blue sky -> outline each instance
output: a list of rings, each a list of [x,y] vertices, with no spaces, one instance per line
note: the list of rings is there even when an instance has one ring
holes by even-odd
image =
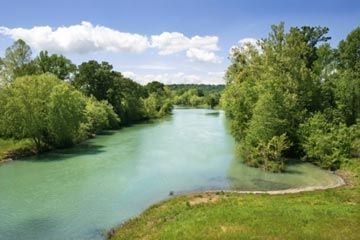
[[[42,49],[64,54],[76,63],[92,59],[110,61],[115,69],[124,72],[138,81],[144,83],[151,80],[157,80],[165,82],[193,82],[218,83],[222,81],[222,75],[229,63],[227,59],[229,49],[243,38],[259,39],[267,36],[271,25],[284,21],[287,27],[307,25],[318,26],[318,25],[330,27],[331,44],[335,46],[353,29],[360,25],[360,1],[341,0],[315,1],[271,1],[249,0],[245,1],[221,0],[143,1],[134,0],[112,1],[71,0],[51,1],[32,0],[34,1],[1,1],[0,27],[0,56],[15,38],[21,37],[31,45],[35,54]],[[58,27],[64,27],[59,32]]]

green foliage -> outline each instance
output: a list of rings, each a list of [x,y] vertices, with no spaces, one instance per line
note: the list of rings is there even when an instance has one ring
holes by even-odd
[[[272,26],[272,30],[268,38],[258,41],[258,47],[249,46],[232,49],[231,62],[226,74],[227,84],[221,102],[231,123],[231,131],[235,138],[240,144],[244,161],[254,166],[261,167],[271,171],[283,169],[283,165],[278,163],[269,155],[260,153],[274,137],[286,135],[288,144],[290,148],[285,151],[281,151],[281,158],[298,156],[305,152],[308,159],[326,168],[336,168],[341,160],[349,156],[351,143],[355,139],[347,138],[351,125],[355,124],[359,116],[360,104],[360,81],[358,68],[349,63],[350,59],[354,62],[358,61],[357,57],[352,53],[358,51],[360,45],[359,30],[352,31],[346,40],[340,43],[338,52],[325,43],[330,38],[326,36],[329,29],[320,27],[293,27],[286,33],[283,24]],[[315,127],[313,118],[308,119],[314,112],[322,112],[328,115],[327,122],[334,127],[328,127],[327,131],[319,133],[313,133],[305,136],[303,132],[298,130],[302,123],[302,129]],[[268,162],[275,163],[273,167],[269,167]],[[321,143],[316,143],[321,139]]]
[[[17,138],[15,139],[29,138],[33,140],[38,151],[45,145],[61,147],[72,144],[77,133],[84,116],[83,111],[85,104],[84,98],[81,94],[66,83],[62,82],[53,75],[43,74],[45,75],[37,75],[18,78],[12,84],[7,86],[0,91],[0,132],[4,137]]]
[[[360,67],[360,57],[359,53],[360,45],[360,27],[355,28],[351,33],[350,32],[346,39],[341,41],[338,48],[339,60],[340,62],[339,67],[343,69],[349,69],[354,71],[358,73],[359,75]]]
[[[224,88],[224,85],[206,85],[202,84],[198,85],[190,84],[177,84],[173,85],[168,85],[169,89],[172,90],[173,99],[173,103],[176,105],[199,107],[199,106],[206,107],[214,108],[219,104],[220,100],[220,95]]]
[[[109,96],[109,91],[111,91],[114,86],[114,80],[115,74],[112,70],[112,66],[106,62],[99,63],[93,60],[91,61],[82,63],[78,68],[78,71],[73,82],[74,86],[88,96],[94,96],[98,100],[107,100]]]
[[[350,155],[353,144],[355,140],[360,138],[359,130],[355,131],[355,125],[351,129],[342,123],[336,124],[328,121],[324,115],[320,113],[316,113],[304,123],[300,125],[299,134],[301,138],[301,144],[306,154],[307,160],[314,162],[322,167],[330,169],[335,169],[339,168],[341,163],[350,158]]]
[[[205,96],[205,101],[208,106],[213,109],[213,108],[219,104],[220,100],[220,94],[218,93],[210,93],[209,95]]]
[[[157,82],[153,82],[146,85],[146,88],[148,92],[148,97],[144,99],[143,104],[144,102],[144,108],[145,116],[148,118],[157,118],[162,117],[170,113],[173,107],[172,105],[171,98],[171,93],[169,89],[162,84]]]
[[[95,61],[90,61],[81,64],[78,69],[78,71],[73,82],[74,86],[88,96],[93,96],[99,101],[104,100],[108,101],[113,106],[114,110],[121,120],[122,124],[130,124],[145,118],[143,110],[143,105],[142,98],[146,96],[146,91],[143,86],[123,76],[119,73],[112,70],[112,66],[106,62],[99,63]]]
[[[85,100],[83,95],[68,84],[59,83],[55,77],[52,77],[55,84],[51,91],[49,96],[41,99],[47,101],[46,109],[43,110],[46,114],[44,121],[48,135],[43,137],[43,141],[53,146],[62,147],[71,146],[76,138],[82,121],[84,120],[84,115],[83,110],[85,106]],[[46,82],[48,80],[41,80]]]
[[[157,81],[155,81],[148,83],[145,87],[146,91],[150,94],[152,93],[156,93],[160,95],[163,95],[165,91],[165,86],[164,84]]]
[[[12,46],[11,46],[6,49],[5,56],[0,62],[0,86],[11,82],[14,80],[14,76],[18,70],[28,63],[30,62],[32,53],[30,48],[23,40],[19,39],[19,40],[15,41]]]
[[[120,127],[120,121],[122,125],[131,124],[143,119],[156,118],[169,114],[172,109],[172,92],[163,83],[153,82],[144,87],[128,78],[124,77],[121,73],[114,71],[112,66],[106,62],[91,61],[82,63],[78,68],[62,55],[53,54],[49,55],[47,51],[42,51],[35,59],[31,61],[31,49],[24,41],[19,40],[6,50],[5,58],[0,58],[0,111],[0,137],[18,139],[31,138],[39,152],[45,147],[65,147],[71,145],[105,129],[114,129]]]
[[[105,129],[114,129],[118,127],[120,123],[120,119],[114,111],[112,106],[108,102],[104,100],[98,101],[93,97],[89,97],[86,102],[85,113],[86,120],[82,124],[81,129],[82,131],[79,138],[86,138],[86,136],[96,133],[98,133]]]
[[[75,65],[68,59],[61,55],[54,54],[50,55],[49,55],[47,51],[41,51],[39,54],[33,61],[38,73],[51,73],[58,77],[58,78],[63,80],[67,79],[71,79],[72,77],[75,73],[76,69],[76,65]]]

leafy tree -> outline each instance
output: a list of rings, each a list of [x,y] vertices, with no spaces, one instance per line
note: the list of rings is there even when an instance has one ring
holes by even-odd
[[[155,81],[155,82],[148,83],[145,87],[146,90],[149,95],[145,98],[143,102],[145,115],[148,118],[156,118],[161,117],[170,113],[172,109],[171,97],[172,97],[171,91],[163,84]]]
[[[84,120],[84,114],[83,110],[85,107],[85,100],[82,94],[74,89],[71,85],[59,83],[57,79],[54,76],[55,86],[51,90],[46,108],[44,110],[46,113],[44,125],[45,125],[48,136],[43,136],[45,142],[53,146],[62,147],[71,146],[76,138],[81,124]]]
[[[14,79],[14,75],[17,69],[21,68],[24,65],[30,62],[32,53],[31,49],[23,40],[19,39],[19,40],[15,41],[12,46],[8,47],[5,52],[5,56],[0,62],[0,85],[2,85],[10,82]]]
[[[116,73],[116,76],[114,80],[114,86],[109,92],[109,97],[108,101],[114,106],[114,109],[121,119],[123,124],[126,125],[131,124],[146,118],[145,113],[144,115],[143,99],[146,95],[146,90],[145,92],[144,87],[139,84],[128,78],[123,77],[121,73]]]
[[[355,124],[360,115],[360,27],[358,27],[349,34],[346,39],[340,42],[338,49],[339,62],[337,70],[337,74],[335,75],[333,84],[334,88],[335,101],[338,108],[344,116],[346,124],[349,125]]]
[[[351,32],[350,32],[346,39],[341,41],[339,44],[338,48],[339,60],[339,67],[343,69],[348,69],[352,70],[358,74],[360,74],[360,27],[358,27]]]
[[[61,55],[54,54],[50,55],[49,55],[47,51],[41,51],[38,56],[34,59],[34,65],[35,65],[38,72],[39,73],[51,73],[58,77],[58,78],[63,80],[67,79],[71,79],[75,73],[76,69],[76,65],[75,65],[68,59]]]
[[[85,99],[82,94],[66,83],[61,81],[53,75],[44,74],[42,75],[27,76],[18,78],[10,85],[8,85],[0,91],[0,133],[3,137],[18,138],[16,139],[27,138],[31,138],[34,142],[38,151],[41,151],[44,145],[62,147],[73,143],[75,137],[84,118]]]
[[[165,86],[164,84],[157,81],[153,81],[149,83],[145,86],[146,91],[150,94],[152,93],[156,93],[162,95],[163,95],[165,90]]]
[[[98,63],[97,61],[91,60],[83,63],[78,67],[78,71],[73,82],[74,86],[78,89],[83,92],[88,96],[94,96],[98,100],[104,100],[108,99],[109,95],[109,91],[111,90],[114,85],[114,73],[112,70],[113,67],[107,62]]]
[[[105,129],[113,129],[118,127],[120,120],[116,113],[114,111],[112,106],[108,102],[104,100],[98,101],[93,97],[87,98],[85,110],[86,120],[82,127],[86,132],[86,134],[97,133]]]
[[[297,131],[299,124],[306,120],[311,113],[322,109],[321,85],[323,80],[319,77],[324,63],[319,60],[319,54],[318,46],[321,42],[325,42],[330,38],[326,36],[328,29],[320,27],[294,27],[285,33],[284,23],[272,26],[272,30],[267,38],[258,42],[260,49],[250,46],[233,50],[231,57],[232,64],[230,65],[226,74],[227,83],[222,100],[222,105],[225,109],[231,121],[231,128],[236,140],[240,143],[244,161],[252,165],[273,171],[283,170],[284,166],[283,158],[291,155],[298,155],[301,151]],[[268,154],[267,146],[275,141],[280,145],[279,155]]]
[[[79,67],[73,83],[76,88],[83,92],[88,96],[94,96],[98,101],[106,100],[113,106],[116,113],[121,119],[122,124],[131,124],[144,118],[142,97],[144,97],[146,92],[142,86],[130,79],[126,78],[120,73],[113,71],[113,67],[109,63],[105,62],[99,63],[95,61],[90,61],[81,64]]]

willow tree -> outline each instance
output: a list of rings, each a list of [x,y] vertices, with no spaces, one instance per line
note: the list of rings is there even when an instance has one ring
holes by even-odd
[[[45,74],[41,75],[26,76],[15,79],[13,83],[4,87],[0,92],[0,135],[4,137],[20,139],[25,138],[29,138],[33,140],[38,151],[41,151],[44,146],[53,146],[60,147],[72,144],[80,128],[80,124],[84,119],[85,100],[84,96],[70,85],[60,80],[53,75]]]

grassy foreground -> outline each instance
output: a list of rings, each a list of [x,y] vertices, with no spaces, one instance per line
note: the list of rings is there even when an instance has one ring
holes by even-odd
[[[348,185],[340,188],[321,191],[281,195],[262,195],[227,193],[206,193],[194,195],[176,197],[153,206],[137,217],[129,221],[111,233],[110,239],[218,239],[360,239],[360,159],[354,159],[352,163],[345,166],[341,172],[349,181]]]

